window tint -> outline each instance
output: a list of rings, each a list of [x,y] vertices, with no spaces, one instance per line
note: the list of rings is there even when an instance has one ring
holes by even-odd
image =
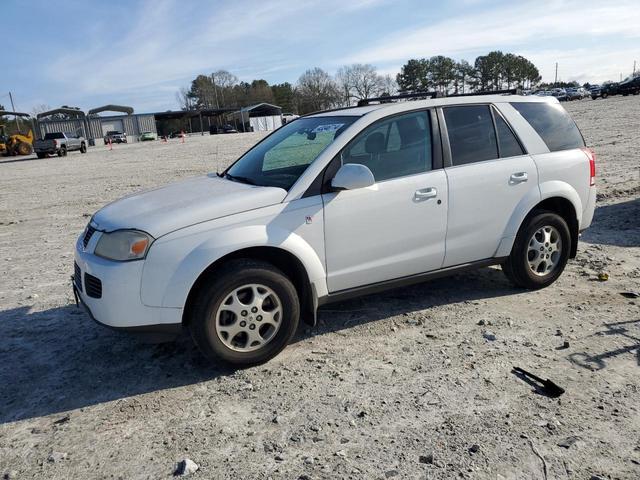
[[[364,130],[342,153],[342,162],[363,164],[371,170],[376,181],[380,181],[425,172],[432,169],[432,156],[430,123],[428,112],[419,112],[393,117],[375,124]]]
[[[521,155],[525,153],[514,134],[500,114],[494,110],[494,115],[498,140],[500,157],[504,158]]]
[[[453,166],[499,158],[494,125],[489,106],[485,105],[471,105],[465,106],[444,108],[444,113],[451,150]]]
[[[525,118],[546,144],[550,151],[556,151],[584,147],[585,145],[583,138],[575,123],[561,105],[548,103],[512,103],[511,105]]]

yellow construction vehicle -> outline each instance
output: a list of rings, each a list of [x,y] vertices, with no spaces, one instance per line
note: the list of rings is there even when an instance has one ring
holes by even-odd
[[[0,124],[0,155],[10,156],[19,155],[28,155],[33,153],[33,143],[34,139],[33,128],[33,122],[29,114],[16,112],[0,111],[0,121],[5,116],[14,116],[17,133],[13,134],[8,133],[7,125]],[[32,125],[28,128],[28,132],[24,134],[20,125],[19,117],[25,117],[25,123]]]

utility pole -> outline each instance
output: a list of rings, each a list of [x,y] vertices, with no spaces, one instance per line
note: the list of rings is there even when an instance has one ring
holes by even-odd
[[[554,87],[558,86],[557,85],[558,73],[558,62],[556,62],[555,65],[555,74]]]
[[[636,62],[634,59],[633,72],[632,76],[635,77],[636,69]]]
[[[10,102],[12,107],[12,111],[16,112],[12,95],[12,94],[9,90],[9,94]],[[19,116],[15,116],[16,125],[19,133],[21,130],[20,122],[19,120]]]

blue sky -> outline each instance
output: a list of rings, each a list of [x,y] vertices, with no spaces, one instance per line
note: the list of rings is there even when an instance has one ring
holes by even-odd
[[[109,103],[132,105],[139,113],[177,108],[176,92],[198,74],[226,68],[244,81],[262,77],[271,83],[294,82],[308,68],[319,66],[333,74],[342,64],[371,62],[380,72],[395,75],[406,60],[440,54],[473,62],[476,56],[495,49],[521,54],[534,61],[546,81],[553,80],[555,61],[559,62],[559,79],[598,82],[616,80],[631,73],[634,59],[640,63],[640,10],[638,0],[594,1],[553,0],[547,1],[450,0],[446,2],[421,0],[261,0],[139,0],[68,0],[64,1],[28,0],[0,0],[3,22],[3,63],[0,76],[0,103],[9,106],[8,91],[13,93],[17,109],[27,112],[42,104],[55,107],[65,104],[87,109]]]

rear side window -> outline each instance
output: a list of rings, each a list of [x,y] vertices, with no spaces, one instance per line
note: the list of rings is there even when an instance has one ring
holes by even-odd
[[[548,103],[512,103],[511,105],[525,118],[546,144],[550,151],[557,151],[585,147],[585,142],[575,123],[561,105]]]
[[[522,148],[518,140],[510,128],[500,114],[498,114],[494,109],[493,113],[494,115],[498,141],[500,157],[504,158],[509,157],[522,155],[525,153]]]
[[[468,106],[448,107],[443,109],[450,144],[452,159],[453,166],[495,159],[498,159],[498,149],[491,111],[489,105],[472,105]]]

